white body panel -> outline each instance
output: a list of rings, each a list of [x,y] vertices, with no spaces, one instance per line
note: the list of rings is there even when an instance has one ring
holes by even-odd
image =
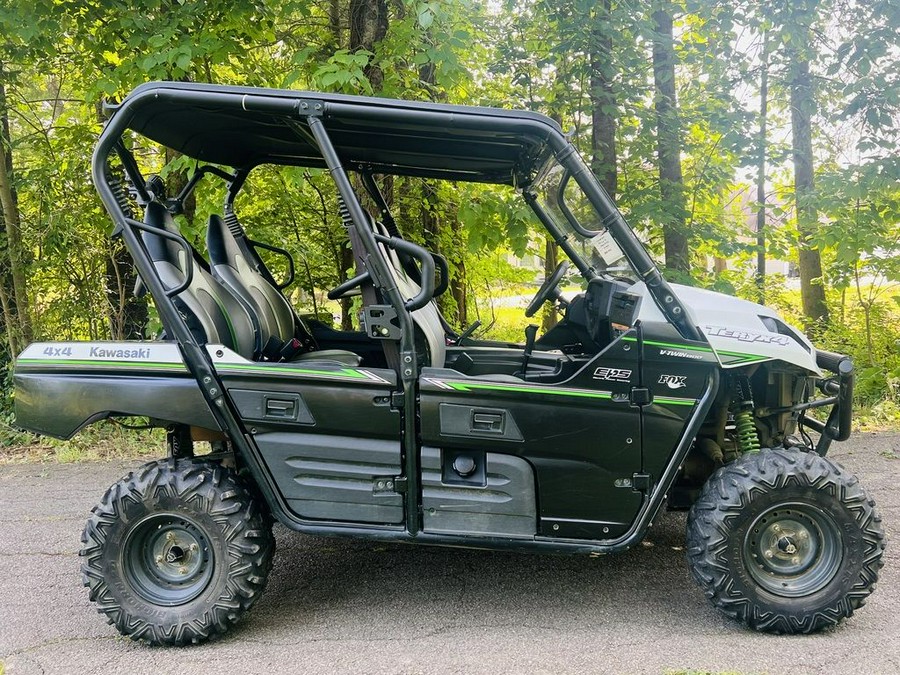
[[[810,341],[798,330],[788,327],[793,336],[773,331],[766,326],[761,317],[769,317],[783,324],[781,317],[771,309],[755,303],[715,292],[672,283],[672,288],[684,306],[691,322],[701,328],[724,368],[744,366],[749,361],[730,363],[726,355],[737,353],[756,356],[756,361],[777,360],[796,365],[817,375],[823,375],[816,363],[816,350]],[[665,317],[656,305],[643,281],[630,287],[629,292],[642,297],[637,319],[652,322],[666,322]]]
[[[66,342],[46,342],[32,343],[19,355],[18,360],[32,361],[56,361],[63,363],[90,365],[116,364],[126,362],[137,364],[152,364],[185,367],[179,347],[174,341],[68,341]]]

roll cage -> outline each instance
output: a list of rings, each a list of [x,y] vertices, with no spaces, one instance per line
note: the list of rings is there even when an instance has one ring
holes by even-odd
[[[198,383],[215,421],[241,452],[270,504],[280,504],[282,514],[288,511],[251,438],[241,429],[240,417],[207,353],[171,300],[190,282],[167,289],[156,272],[140,237],[148,226],[132,218],[126,203],[110,178],[109,159],[116,152],[142,203],[154,198],[123,138],[130,130],[211,165],[199,170],[174,202],[178,205],[206,172],[228,180],[226,214],[252,168],[267,163],[327,168],[348,211],[354,236],[366,253],[373,281],[396,314],[399,331],[398,403],[403,412],[402,442],[405,474],[411,483],[420,475],[416,439],[418,362],[411,311],[422,297],[409,301],[401,295],[376,248],[380,244],[402,249],[426,267],[433,263],[427,250],[397,238],[395,225],[389,238],[374,232],[353,188],[347,171],[359,172],[372,193],[372,173],[380,173],[512,185],[521,191],[545,227],[589,281],[597,274],[539,204],[532,184],[541,166],[551,159],[562,165],[584,193],[669,322],[687,340],[706,341],[625,220],[555,122],[535,113],[296,92],[176,83],[152,83],[139,87],[113,109],[91,160],[93,177],[103,203],[115,223],[113,235],[122,237],[148,290],[154,296],[161,321],[180,348],[186,366]],[[646,505],[642,517],[621,540],[606,542],[596,549],[609,552],[630,546],[639,536],[665,492],[660,487]],[[406,530],[412,536],[420,531],[416,484],[404,489]],[[422,274],[422,295],[426,303],[434,293],[433,274]],[[178,234],[161,235],[178,242],[190,254],[190,245]],[[708,409],[712,385],[700,405]],[[704,415],[696,415],[693,422],[698,426]],[[559,543],[559,548],[585,545]],[[384,213],[385,202],[376,200]],[[233,167],[231,174],[220,166]]]

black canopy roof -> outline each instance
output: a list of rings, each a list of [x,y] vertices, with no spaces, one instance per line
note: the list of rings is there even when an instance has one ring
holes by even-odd
[[[204,162],[242,168],[268,163],[325,166],[317,146],[311,137],[305,120],[311,115],[319,115],[342,162],[349,169],[368,169],[374,172],[511,184],[525,183],[551,147],[559,152],[568,144],[556,122],[545,116],[530,112],[295,91],[185,83],[157,82],[140,85],[125,99],[114,115],[126,115],[131,129],[148,138]]]

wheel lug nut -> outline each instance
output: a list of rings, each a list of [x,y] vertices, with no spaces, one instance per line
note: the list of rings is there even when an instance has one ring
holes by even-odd
[[[780,532],[781,530],[780,524],[776,523],[772,525],[772,530],[775,532]]]
[[[185,567],[181,567],[180,569],[179,567],[179,573],[183,575],[187,573],[187,569]]]
[[[769,549],[764,552],[764,556],[767,558],[772,558],[774,555],[773,551],[770,549]]]
[[[163,556],[161,555],[157,555],[155,559],[157,563],[162,563],[163,561]]]
[[[175,536],[173,532],[169,532],[167,533],[166,534],[166,540],[171,542],[175,540]]]
[[[804,540],[808,538],[808,534],[806,531],[802,530],[798,533],[798,537],[801,539],[805,539]]]
[[[198,549],[199,548],[197,544],[196,543],[192,543],[189,548],[192,552],[196,552]]]

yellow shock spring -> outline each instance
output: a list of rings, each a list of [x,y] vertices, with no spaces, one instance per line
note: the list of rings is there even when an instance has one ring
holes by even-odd
[[[760,450],[760,444],[753,419],[751,410],[744,410],[734,414],[739,449],[742,454],[757,452]]]

